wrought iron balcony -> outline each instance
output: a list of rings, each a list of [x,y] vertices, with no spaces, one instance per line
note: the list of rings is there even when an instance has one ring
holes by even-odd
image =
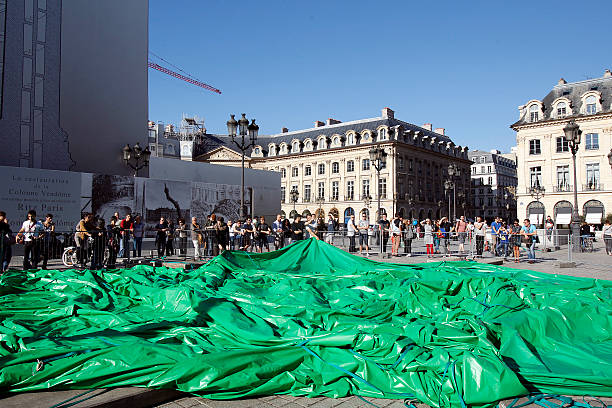
[[[582,191],[600,191],[604,189],[602,184],[598,182],[590,182],[592,183],[582,185]]]
[[[566,184],[564,185],[558,185],[553,187],[553,192],[572,192],[573,190],[573,186]]]

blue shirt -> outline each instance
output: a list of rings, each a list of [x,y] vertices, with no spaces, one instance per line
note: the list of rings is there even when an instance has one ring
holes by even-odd
[[[501,226],[502,225],[495,221],[491,224],[492,231],[492,235],[497,235],[498,231]]]
[[[533,225],[531,225],[527,228],[526,226],[522,226],[521,229],[521,231],[529,234],[530,233],[535,233],[536,231],[536,227]],[[535,241],[535,234],[534,236],[530,236],[531,240],[534,241]]]

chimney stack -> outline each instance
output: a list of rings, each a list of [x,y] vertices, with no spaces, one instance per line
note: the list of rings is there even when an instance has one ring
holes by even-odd
[[[394,111],[391,109],[387,107],[386,107],[382,109],[382,118],[385,119],[394,119]]]
[[[558,80],[558,85],[562,85],[567,83],[565,79],[564,78],[560,78],[559,82]]]
[[[437,128],[433,131],[441,135],[445,135],[445,128]]]
[[[432,124],[430,123],[424,123],[422,127],[427,130],[432,131]]]
[[[607,78],[612,77],[612,71],[611,73],[610,69],[606,69],[604,73],[604,76],[602,77]]]
[[[320,127],[325,126],[325,123],[321,121],[318,121],[318,120],[314,122],[314,125],[316,128]]]
[[[282,134],[283,133],[287,133],[288,132],[288,128],[284,127],[281,129]]]
[[[328,118],[327,121],[327,125],[332,125],[342,123],[341,121],[340,121],[332,118]]]

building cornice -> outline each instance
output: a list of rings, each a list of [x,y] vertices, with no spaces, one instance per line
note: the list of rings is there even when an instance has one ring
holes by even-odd
[[[564,124],[568,122],[573,119],[578,123],[583,122],[590,122],[605,119],[612,119],[612,112],[603,112],[592,115],[577,115],[567,116],[563,118],[558,119],[554,119],[542,120],[537,122],[533,122],[521,124],[515,123],[509,126],[514,130],[517,131],[526,129],[539,128]]]

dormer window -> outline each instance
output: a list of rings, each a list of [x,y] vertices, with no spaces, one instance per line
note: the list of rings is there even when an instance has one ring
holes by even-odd
[[[288,146],[284,143],[280,145],[280,154],[287,154],[287,152]]]
[[[538,106],[534,104],[535,105],[531,105],[529,109],[530,117],[530,122],[535,122],[539,120],[539,108]]]
[[[347,145],[354,145],[355,143],[355,135],[353,133],[349,133],[349,135],[347,137]]]
[[[562,118],[566,116],[567,114],[567,106],[565,102],[559,102],[557,105],[556,114],[557,112],[557,118]]]
[[[362,143],[370,142],[369,141],[370,137],[369,133],[365,132],[362,135]]]
[[[258,155],[261,153],[261,149],[259,147],[255,147],[254,149],[254,153]]]
[[[387,133],[385,128],[379,130],[379,136],[378,134],[379,141],[382,141],[387,140]]]
[[[325,149],[326,147],[326,142],[325,137],[320,137],[318,140],[317,148],[318,150]]]
[[[298,153],[299,151],[299,141],[294,141],[292,145],[292,152],[294,153]]]
[[[596,114],[597,112],[596,96],[592,95],[588,96],[585,100],[586,106],[586,114]]]
[[[333,146],[338,147],[341,145],[340,138],[339,136],[335,136],[333,139]]]
[[[276,154],[276,145],[274,143],[270,143],[268,147],[268,156],[275,156]]]

